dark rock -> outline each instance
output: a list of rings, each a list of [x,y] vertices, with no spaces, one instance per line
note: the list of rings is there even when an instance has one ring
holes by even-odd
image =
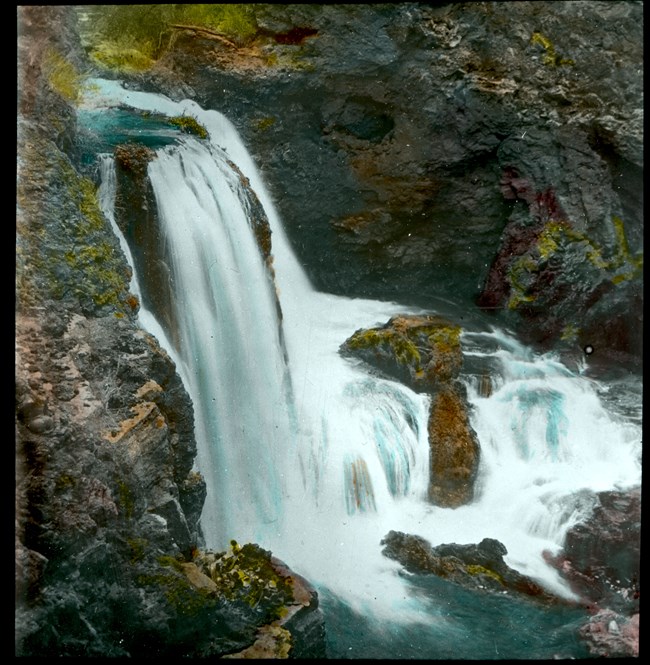
[[[584,522],[575,525],[567,533],[563,549],[557,557],[546,556],[548,560],[559,569],[561,575],[567,579],[573,590],[587,601],[597,605],[630,615],[638,611],[640,597],[641,491],[637,488],[625,492],[621,491],[600,492],[597,496],[597,502],[590,517]]]
[[[601,251],[606,259],[616,254],[618,242],[611,218],[623,219],[631,259],[637,261],[642,242],[642,4],[612,2],[593,13],[583,3],[555,2],[550,12],[540,3],[377,5],[262,6],[255,14],[261,29],[257,42],[244,53],[185,37],[137,84],[182,95],[180,81],[203,106],[220,110],[233,120],[260,165],[299,259],[318,289],[347,295],[373,297],[436,308],[438,295],[472,307],[481,293],[480,305],[490,308],[495,322],[518,328],[533,342],[547,347],[567,343],[575,330],[594,332],[609,321],[607,310],[620,301],[639,311],[627,294],[604,293],[597,311],[587,301],[603,280],[620,279],[620,274],[588,265],[574,248],[559,250],[546,267],[534,256],[535,268],[526,269],[536,306],[508,308],[511,284],[497,288],[495,272],[506,257],[512,223],[528,225],[533,198],[552,189],[563,220]],[[640,345],[630,343],[639,324],[621,315],[615,326],[622,335],[607,335],[608,363],[639,363]],[[302,34],[311,33],[298,46],[275,43],[272,34]],[[269,53],[282,54],[284,66],[274,65]],[[640,273],[628,278],[639,285]]]
[[[561,604],[565,602],[547,591],[533,580],[512,569],[502,560],[507,551],[505,546],[497,540],[485,538],[478,544],[463,545],[453,544],[445,544],[433,547],[423,537],[390,531],[381,542],[384,547],[382,554],[401,563],[408,572],[418,575],[428,575],[432,574],[464,587],[488,593],[505,593],[547,604]]]

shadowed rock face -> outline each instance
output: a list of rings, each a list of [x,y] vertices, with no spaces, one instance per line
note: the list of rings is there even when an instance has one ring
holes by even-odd
[[[587,600],[600,606],[631,613],[639,610],[640,568],[640,534],[641,516],[640,489],[636,488],[626,492],[612,491],[598,493],[595,506],[589,519],[572,527],[567,533],[563,549],[557,557],[547,557],[571,585],[575,592]]]
[[[373,368],[390,377],[398,379],[413,389],[431,394],[432,399],[428,424],[430,455],[429,499],[434,504],[453,508],[471,502],[474,496],[474,484],[478,470],[480,451],[479,441],[468,419],[468,405],[464,386],[457,380],[462,364],[460,341],[460,327],[438,316],[404,316],[392,317],[383,327],[357,330],[339,349],[343,355],[362,359]]]
[[[610,491],[598,493],[591,517],[568,530],[563,548],[556,557],[545,552],[545,559],[559,571],[582,601],[591,605],[593,614],[580,628],[579,632],[591,654],[597,657],[638,657],[640,634],[639,621],[640,599],[641,493],[639,487],[626,491]]]
[[[257,41],[240,51],[186,35],[163,60],[148,82],[177,96],[189,95],[232,118],[258,160],[297,252],[317,288],[342,294],[377,297],[431,307],[436,296],[452,297],[472,306],[479,297],[496,319],[518,327],[534,343],[551,346],[561,341],[578,350],[594,338],[606,363],[635,362],[641,354],[637,320],[625,308],[637,311],[639,274],[621,283],[617,272],[580,263],[576,243],[543,256],[530,256],[521,294],[532,299],[512,308],[492,290],[495,264],[503,260],[513,226],[522,234],[535,221],[525,195],[503,192],[504,174],[515,173],[533,197],[552,190],[567,224],[610,260],[620,246],[612,218],[623,220],[632,267],[642,247],[642,3],[522,2],[370,5],[265,6],[256,17],[261,29]],[[295,29],[312,31],[300,44],[282,44],[271,36]],[[522,281],[505,273],[499,277],[509,290]]]

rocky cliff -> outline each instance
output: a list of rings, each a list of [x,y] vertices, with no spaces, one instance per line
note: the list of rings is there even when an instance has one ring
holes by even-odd
[[[242,46],[186,29],[175,35],[174,45],[139,82],[177,97],[188,96],[233,118],[262,169],[297,252],[317,288],[347,295],[377,297],[428,307],[445,297],[485,312],[496,322],[515,327],[528,342],[579,354],[587,344],[593,349],[590,363],[637,369],[641,351],[642,182],[643,164],[642,95],[642,2],[547,2],[404,3],[361,5],[256,5],[257,30]]]

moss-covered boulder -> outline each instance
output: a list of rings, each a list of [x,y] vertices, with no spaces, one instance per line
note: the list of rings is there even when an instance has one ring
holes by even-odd
[[[462,364],[460,341],[460,327],[439,316],[428,315],[424,316],[400,315],[392,318],[383,326],[375,328],[357,330],[341,347],[341,351],[344,355],[358,357],[390,377],[399,380],[415,390],[427,392],[457,376]]]
[[[428,428],[431,452],[430,465],[429,500],[434,504],[453,508],[470,502],[474,495],[474,483],[478,470],[481,447],[469,421],[468,406],[463,385],[457,380],[463,361],[460,342],[461,328],[443,317],[431,315],[399,315],[390,319],[384,326],[357,330],[339,349],[344,356],[359,358],[384,375],[402,382],[414,390],[429,393],[432,397]]]

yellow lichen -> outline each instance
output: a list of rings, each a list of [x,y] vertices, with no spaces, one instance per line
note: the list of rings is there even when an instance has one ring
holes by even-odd
[[[533,32],[530,40],[532,44],[540,44],[545,50],[545,54],[543,60],[544,64],[548,66],[573,65],[576,63],[571,59],[565,58],[556,53],[555,48],[550,40],[540,32]]]
[[[487,576],[495,580],[501,584],[504,584],[504,580],[499,574],[494,571],[477,564],[471,564],[466,567],[467,572],[471,575],[482,575]]]

